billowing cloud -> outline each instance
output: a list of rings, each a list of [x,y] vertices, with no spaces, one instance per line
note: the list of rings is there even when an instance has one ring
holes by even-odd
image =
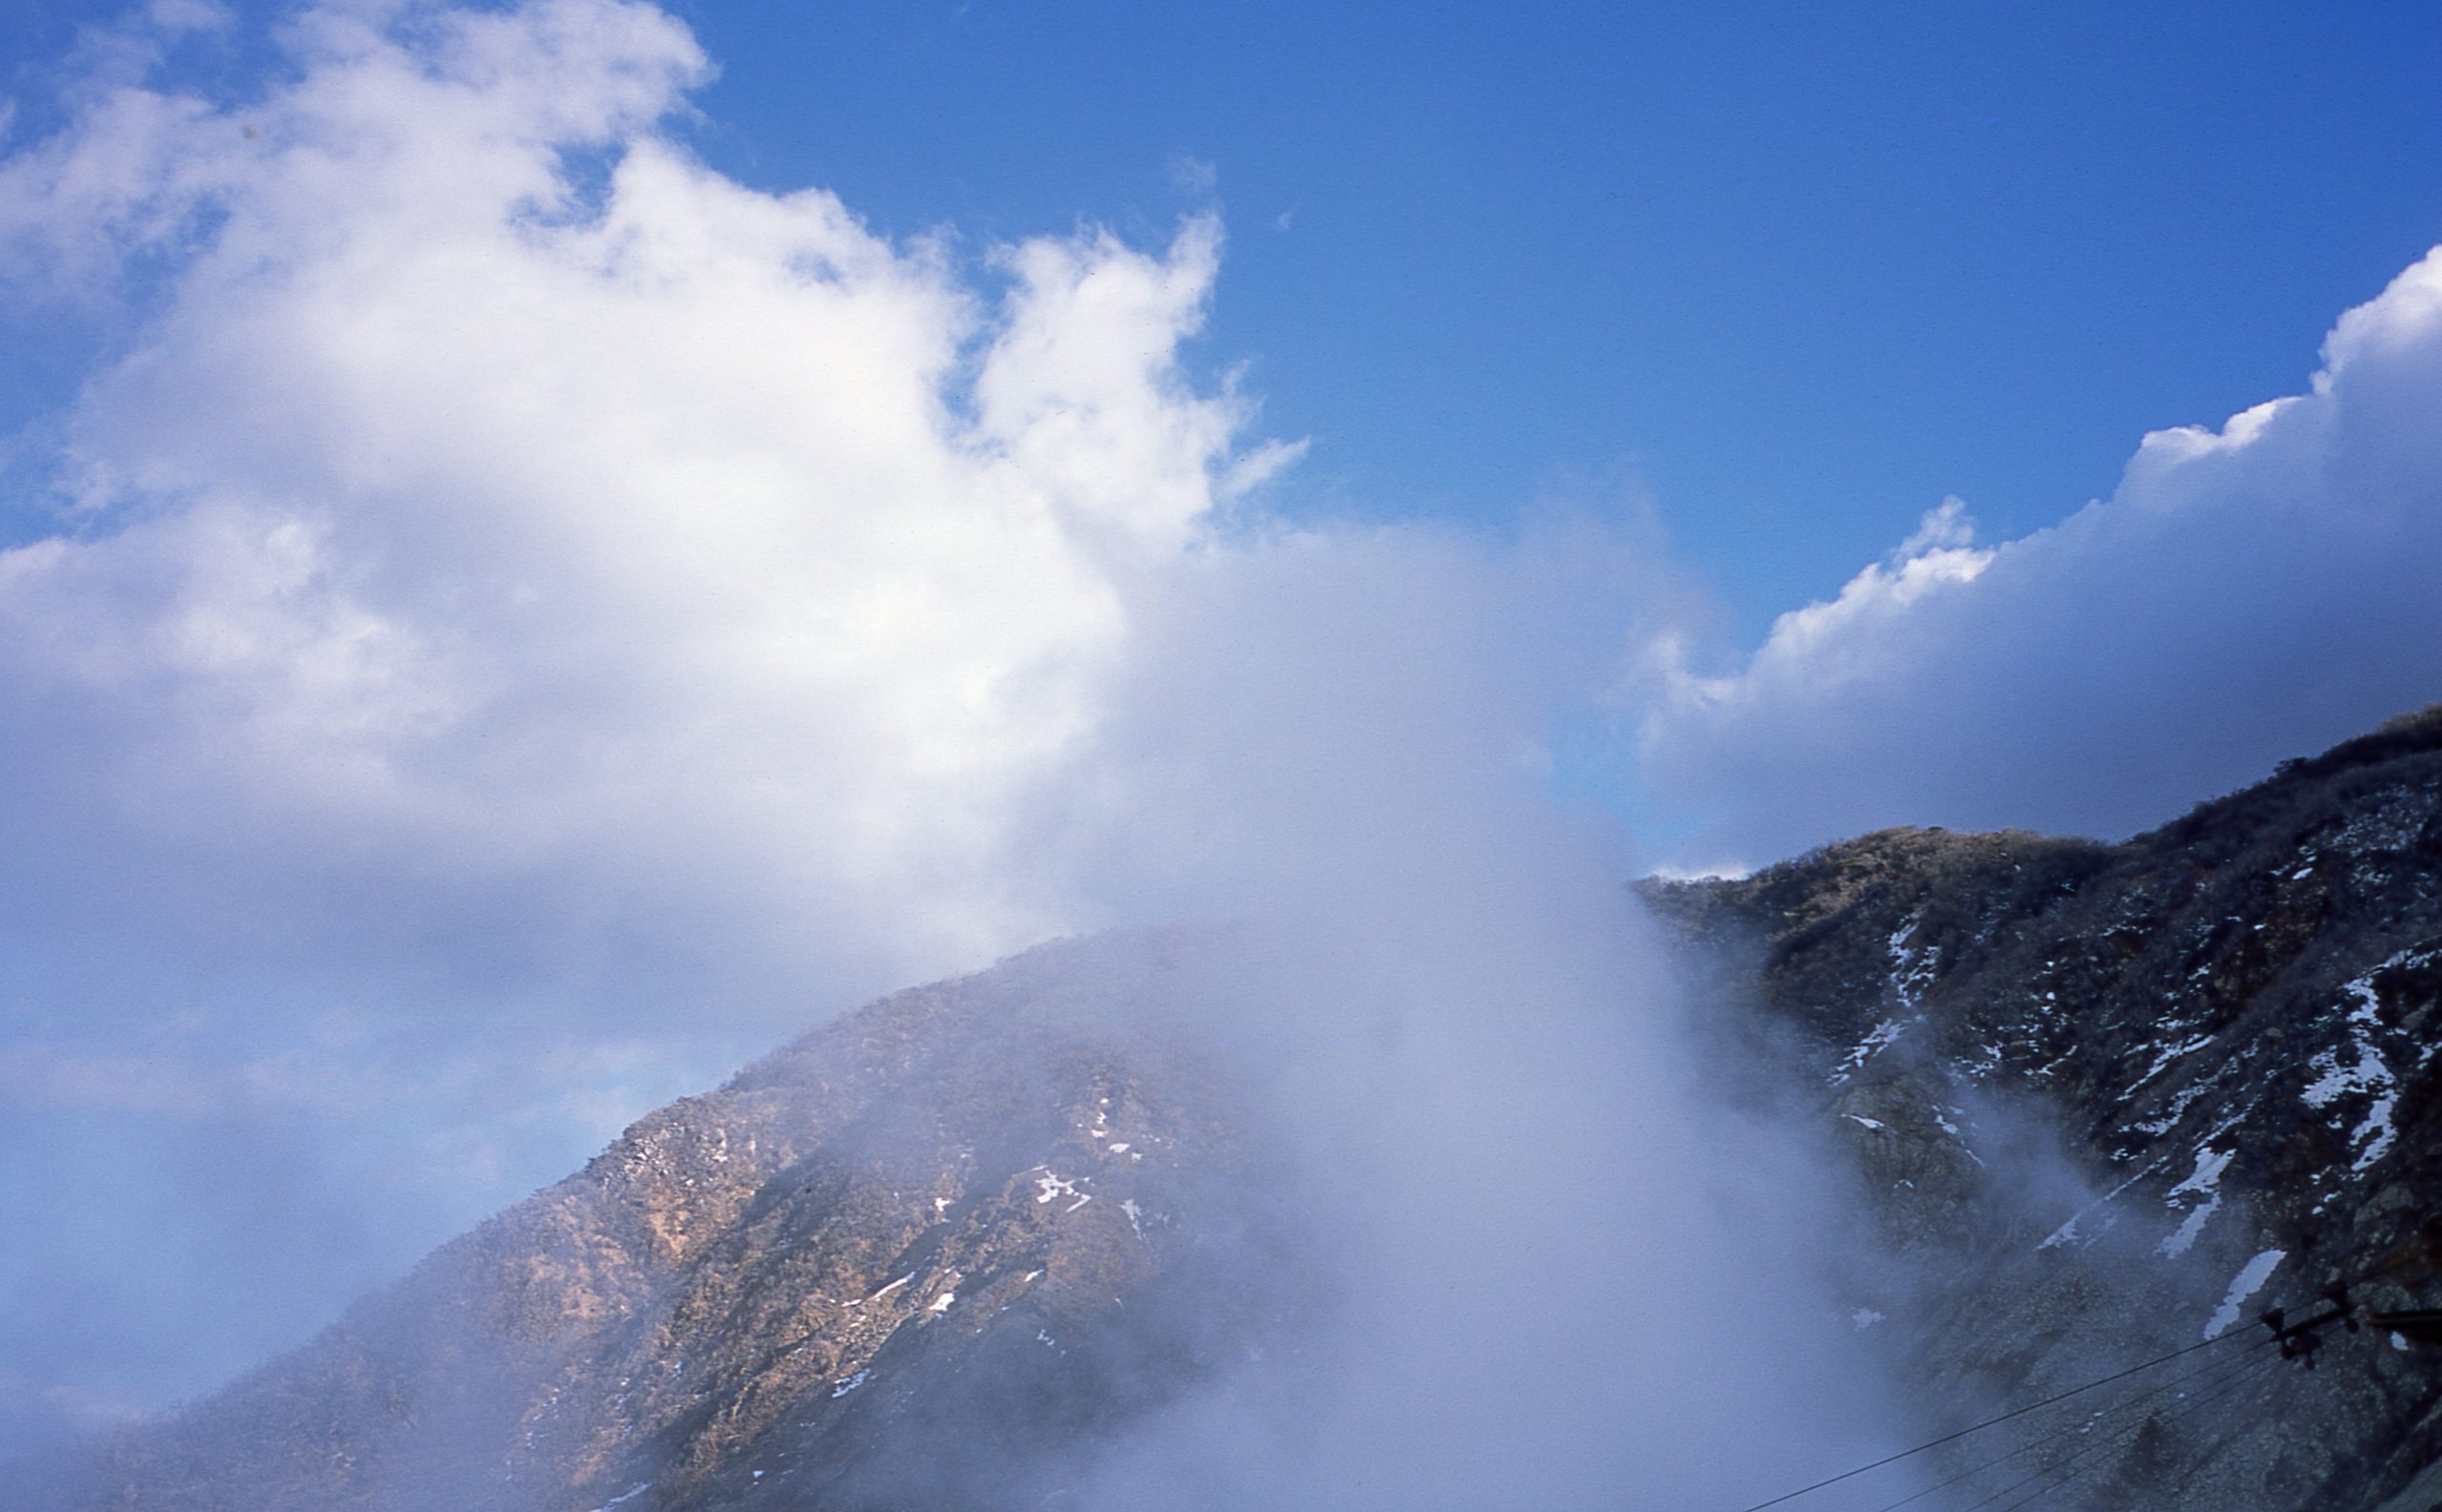
[[[1251,1489],[1364,1465],[1246,1454],[1331,1402],[1356,1442],[1431,1445],[1393,1481],[1406,1505],[1480,1503],[1525,1441],[1547,1499],[1749,1489],[1872,1440],[1872,1399],[1850,1387],[1790,1201],[1760,1244],[1723,1188],[1810,1186],[1703,1102],[1621,890],[1617,849],[1543,800],[1553,716],[1613,677],[1639,602],[1639,554],[1579,524],[1505,544],[1422,528],[1295,531],[1239,505],[1294,448],[1249,442],[1250,404],[1182,364],[1217,271],[1219,228],[1194,216],[1158,251],[1088,230],[985,252],[879,238],[828,194],[753,192],[693,160],[666,128],[707,66],[683,27],[633,0],[546,0],[485,9],[333,0],[289,24],[282,79],[257,99],[204,98],[160,84],[160,29],[131,31],[60,131],[0,163],[0,255],[18,290],[107,310],[119,341],[36,442],[55,527],[0,554],[0,1209],[48,1214],[0,1245],[0,1285],[52,1305],[1,1322],[1,1443],[210,1385],[310,1330],[449,1231],[573,1167],[630,1118],[840,1006],[1069,929],[1175,917],[1289,922],[1282,962],[1214,1004],[1206,1028],[1261,1060],[1331,1201],[1314,1222],[1320,1290],[1364,1297],[1332,1360],[1250,1417],[1222,1402],[1157,1439]],[[1680,1385],[1647,1309],[1663,1294],[1707,1324],[1702,1389]],[[1699,1448],[1772,1411],[1810,1421],[1726,1473]],[[1672,1446],[1617,1431],[1638,1412],[1672,1419]],[[1125,1456],[1107,1477],[1117,1504],[1144,1505]]]
[[[1572,1067],[1589,1108],[1614,1100],[1605,1063],[1565,1051],[1618,1012],[1581,981],[1530,1037],[1518,1029],[1563,968],[1529,959],[1561,921],[1624,927],[1617,854],[1539,810],[1551,714],[1610,675],[1635,603],[1636,554],[1578,525],[1511,547],[1448,530],[1290,530],[1244,502],[1295,448],[1248,440],[1252,404],[1182,362],[1217,273],[1219,227],[1198,215],[1150,251],[1091,230],[977,252],[878,237],[829,194],[750,191],[692,158],[668,129],[707,64],[674,20],[626,0],[536,0],[517,8],[327,4],[289,24],[282,81],[252,99],[186,94],[162,83],[160,31],[130,31],[59,132],[0,162],[0,256],[18,294],[107,309],[114,338],[70,405],[24,443],[50,487],[13,508],[54,524],[0,555],[0,830],[14,860],[0,879],[0,1207],[53,1215],[0,1246],[0,1284],[56,1305],[0,1324],[0,1353],[41,1387],[143,1405],[201,1389],[308,1331],[450,1231],[578,1164],[629,1119],[859,999],[1106,922],[1287,913],[1355,983],[1282,1014],[1329,1017],[1354,994],[1483,1015],[1470,1035]],[[1453,1051],[1373,1094],[1416,1110],[1481,1057]],[[1388,1191],[1447,1173],[1397,1168],[1421,1152],[1377,1137],[1368,1159]],[[1547,1173],[1612,1167],[1625,1124]]]
[[[75,400],[21,445],[55,524],[0,555],[0,1208],[52,1215],[0,1249],[0,1283],[56,1307],[0,1324],[0,1350],[47,1400],[158,1401],[294,1340],[445,1231],[571,1166],[631,1113],[701,1084],[821,1012],[1062,931],[1118,921],[1264,911],[1305,926],[1298,969],[1249,988],[1249,1036],[1306,1050],[1308,1077],[1365,1066],[1365,1096],[1296,1100],[1345,1191],[1351,1273],[1368,1280],[1349,1368],[1375,1387],[1440,1380],[1411,1406],[1335,1410],[1335,1427],[1433,1442],[1397,1492],[1497,1496],[1446,1472],[1482,1424],[1464,1373],[1499,1368],[1554,1488],[1663,1484],[1609,1431],[1621,1412],[1660,1414],[1682,1449],[1767,1401],[1859,1403],[1832,1352],[1729,1295],[1766,1292],[1817,1325],[1804,1255],[1760,1257],[1717,1206],[1806,1183],[1723,1125],[1663,1024],[1661,989],[1620,903],[1620,854],[1547,804],[1548,728],[1635,643],[1646,569],[1601,539],[1507,546],[1417,528],[1297,532],[1237,508],[1295,448],[1252,441],[1252,404],[1182,362],[1216,277],[1219,227],[1193,216],[1158,250],[1088,230],[989,250],[880,238],[828,194],[752,191],[696,162],[669,129],[708,65],[681,25],[635,0],[550,0],[470,9],[409,0],[331,0],[286,24],[286,67],[259,97],[204,96],[161,82],[176,32],[227,24],[211,6],[168,6],[121,37],[58,132],[0,161],[0,267],[22,294],[114,312]],[[2023,591],[2102,558],[2135,580],[2231,507],[2137,480],[2120,498],[2038,541],[1984,549],[1954,507],[1835,603],[1793,615],[1742,677],[1677,679],[1648,736],[1658,763],[1714,770],[1755,808],[1790,753],[1747,750],[1777,719],[1848,760],[1836,718],[1929,683],[1962,614],[1997,642],[2103,619]],[[1703,1286],[1712,1376],[1686,1392],[1611,1368],[1657,1334],[1636,1304]],[[1515,1285],[1509,1229],[1624,1270],[1570,1312]],[[2288,424],[2286,409],[2225,435],[2152,443],[2186,477]],[[1247,1433],[1299,1426],[1295,1402],[1160,1440],[1230,1460]],[[2370,336],[2333,357],[2334,391],[2384,363]],[[2228,532],[2204,564],[2244,575],[2261,538]],[[1472,1227],[1444,1220],[1441,1192],[1480,1191]],[[1442,1319],[1453,1289],[1490,1299],[1460,1328]],[[1844,1419],[1784,1456],[1872,1436]],[[1829,1215],[1780,1206],[1782,1238]],[[1674,1492],[1723,1484],[1683,1460]]]
[[[1690,844],[1764,860],[1838,836],[1902,822],[2125,835],[2442,694],[2442,249],[2336,323],[2309,392],[2252,407],[2215,430],[2188,426],[2147,435],[2113,494],[2038,534],[1979,547],[1955,500],[1886,563],[1867,568],[1835,599],[1783,615],[1753,657],[1728,675],[1703,676],[1666,657],[1639,734],[1647,773],[1709,807],[1713,826]]]
[[[1241,442],[1250,408],[1224,381],[1198,384],[1178,355],[1201,320],[1220,251],[1217,224],[1190,217],[1167,249],[1086,231],[962,257],[945,241],[892,242],[820,191],[774,196],[740,187],[693,159],[667,129],[708,64],[681,25],[625,0],[548,0],[506,9],[332,3],[303,10],[282,33],[288,62],[265,93],[207,98],[159,82],[183,32],[228,23],[212,8],[171,8],[87,50],[98,60],[61,130],[0,162],[0,263],[18,298],[116,311],[73,404],[20,445],[53,527],[0,554],[0,942],[10,972],[0,1187],[14,1208],[85,1215],[0,1256],[30,1295],[72,1280],[125,1335],[70,1352],[102,1359],[196,1310],[129,1251],[107,1202],[145,1196],[160,1229],[141,1252],[217,1249],[246,1211],[253,1236],[208,1263],[242,1293],[249,1249],[330,1257],[311,1284],[259,1264],[244,1304],[208,1310],[224,1337],[186,1330],[189,1389],[308,1325],[446,1229],[553,1174],[651,1103],[862,995],[973,964],[1103,913],[1040,843],[1042,795],[1075,780],[1127,655],[1149,583],[1217,549],[1211,520],[1293,451]],[[131,1174],[149,1147],[219,1151],[208,1170]],[[0,1354],[31,1362],[62,1345],[0,1336]]]
[[[105,793],[126,833],[294,872],[305,829],[328,842],[306,865],[343,876],[445,871],[486,914],[546,875],[673,873],[645,896],[545,889],[626,931],[657,931],[714,899],[729,928],[893,935],[891,953],[921,959],[1016,942],[1042,923],[992,885],[1011,790],[1075,747],[1122,627],[1119,577],[1181,551],[1229,480],[1238,404],[1188,391],[1173,363],[1214,271],[1216,231],[1197,220],[1160,257],[1092,236],[1009,249],[1005,298],[980,299],[934,248],[887,245],[823,193],[765,197],[713,176],[654,133],[704,65],[682,29],[648,8],[568,1],[502,13],[431,12],[408,38],[349,11],[312,12],[300,29],[300,80],[245,108],[123,89],[97,102],[73,131],[12,163],[0,196],[19,256],[92,283],[148,257],[174,259],[163,318],[83,396],[64,459],[80,527],[0,562],[12,682],[42,700],[45,770],[9,776]],[[576,158],[615,158],[590,188]]]

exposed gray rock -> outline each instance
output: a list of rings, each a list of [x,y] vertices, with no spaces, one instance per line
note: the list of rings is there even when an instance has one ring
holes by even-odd
[[[2273,1355],[2256,1314],[2273,1304],[2299,1311],[2343,1281],[2371,1307],[2442,1306],[2442,1135],[2436,1101],[2442,999],[2442,713],[2429,710],[2122,844],[1899,829],[1839,843],[1741,880],[1645,884],[1645,897],[1690,949],[1690,970],[1720,1022],[1754,1044],[1776,1040],[1820,1090],[1811,1110],[1847,1142],[1899,1266],[1851,1282],[1907,1356],[1928,1410],[1963,1423],[1989,1406],[2034,1399],[2225,1329],[2233,1337],[2195,1357],[2199,1377],[2070,1440],[2088,1452],[2043,1506],[2370,1509],[2392,1504],[2442,1457],[2442,1353],[2398,1351],[2377,1334],[2333,1335],[2317,1370],[2220,1367],[2221,1357]],[[2043,1430],[2190,1368],[2184,1361],[2009,1430]],[[2016,1441],[1998,1433],[1961,1447],[1955,1469]]]

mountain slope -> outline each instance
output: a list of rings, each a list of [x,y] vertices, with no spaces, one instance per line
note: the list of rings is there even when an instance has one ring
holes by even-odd
[[[1734,1053],[1713,1057],[1721,1093],[1777,1108],[1795,1135],[1837,1138],[1882,1241],[1832,1279],[1915,1397],[1927,1435],[2192,1344],[2197,1373],[2114,1417],[2086,1397],[1961,1449],[1943,1476],[2014,1444],[2032,1446],[1999,1475],[2059,1465],[2039,1507],[2431,1512],[2442,1488],[2442,1367],[2372,1333],[2335,1336],[2314,1374],[2279,1362],[2252,1314],[2351,1278],[2370,1306],[2442,1305],[2435,1047],[2442,1024],[2442,715],[2428,715],[2350,743],[2124,844],[1905,829],[1860,838],[1739,880],[1645,884],[1640,891],[1681,947],[1701,1017]],[[451,1243],[308,1346],[185,1414],[120,1435],[73,1505],[207,1512],[425,1508],[549,1512],[1061,1506],[1099,1445],[1257,1351],[1295,1354],[1318,1314],[1293,1162],[1246,1121],[1245,1067],[1190,1047],[1198,963],[1231,954],[1230,935],[1171,932],[1057,943],[975,977],[903,993],[823,1026],[714,1090],[645,1117],[584,1170]],[[1968,1478],[1949,1506],[1970,1506],[1993,1482]]]
[[[1862,1307],[1900,1332],[1928,1401],[2023,1399],[2075,1384],[2116,1363],[2235,1329],[2232,1354],[2271,1336],[2253,1318],[2266,1305],[2311,1303],[2329,1285],[2374,1275],[2355,1295],[2374,1307],[2442,1306],[2442,712],[2429,710],[2118,846],[2016,834],[1894,830],[1834,845],[1741,880],[1646,884],[1642,892],[1686,944],[1717,1023],[1780,1033],[1851,1150],[1899,1265],[1852,1282]],[[2226,1395],[2090,1457],[2053,1506],[2085,1494],[2099,1506],[2391,1508],[2426,1512],[2442,1495],[2442,1357],[2395,1349],[2374,1334],[2337,1337],[2321,1372],[2264,1371],[2212,1385]]]
[[[1158,1015],[1184,937],[1139,937],[1043,948],[983,976],[902,993],[817,1030],[709,1092],[646,1117],[582,1171],[453,1242],[306,1348],[172,1421],[115,1442],[89,1504],[205,1512],[350,1507],[708,1509],[753,1504],[958,1506],[1035,1484],[1030,1503],[1060,1483],[1060,1466],[1043,1455],[1198,1377],[1211,1355],[1263,1336],[1254,1296],[1209,1274],[1180,1237],[1206,1192],[1240,1164],[1202,1067],[1117,1030],[1113,1006]],[[1201,1287],[1200,1312],[1157,1306],[1164,1288]]]

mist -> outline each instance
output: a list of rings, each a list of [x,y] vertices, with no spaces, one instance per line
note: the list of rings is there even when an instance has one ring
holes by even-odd
[[[1233,1196],[1313,1270],[1289,1285],[1323,1299],[1289,1352],[1267,1354],[1126,1434],[1077,1492],[1086,1506],[1740,1506],[1891,1450],[1899,1420],[1827,1287],[1862,1236],[1837,1204],[1828,1150],[1726,1099],[1656,942],[1622,887],[1633,848],[1602,815],[1553,801],[1542,744],[1583,689],[1616,672],[1648,570],[1625,546],[1563,522],[1507,545],[1403,532],[1251,541],[1162,585],[1088,788],[1111,830],[1088,858],[1115,917],[1221,920],[1236,927],[1183,1008],[1186,1031],[1234,1066],[1253,1120],[1288,1169],[1283,1190]]]
[[[0,937],[10,947],[1,1185],[13,1209],[54,1215],[0,1257],[17,1294],[62,1303],[0,1331],[31,1402],[75,1404],[102,1423],[209,1390],[294,1344],[444,1236],[580,1163],[631,1118],[885,988],[974,968],[1041,938],[1143,923],[1216,922],[1247,932],[1187,1017],[1243,1071],[1250,1114],[1286,1150],[1327,1323],[1293,1363],[1231,1376],[1119,1445],[1086,1492],[1107,1504],[1219,1504],[1254,1496],[1330,1505],[1737,1501],[1887,1430],[1830,1323],[1811,1255],[1840,1227],[1808,1196],[1808,1158],[1710,1103],[1623,886],[1634,849],[1550,795],[1555,734],[1616,681],[1659,618],[1665,572],[1645,546],[1591,520],[1483,534],[1290,527],[1266,510],[1264,487],[1297,453],[1227,370],[1191,354],[1225,237],[1216,209],[1185,203],[1167,243],[1139,247],[1095,228],[1009,244],[892,242],[819,189],[769,195],[693,159],[668,127],[711,64],[673,17],[620,0],[537,0],[515,8],[304,7],[274,38],[290,68],[259,95],[221,98],[178,71],[236,24],[211,6],[133,11],[90,61],[53,133],[0,161],[0,263],[19,299],[132,312],[89,352],[78,393],[19,444],[12,515],[36,524],[0,557],[0,772],[10,844]],[[1200,1466],[1190,1487],[1148,1488],[1149,1464]],[[18,1413],[24,1437],[59,1433],[58,1408]]]

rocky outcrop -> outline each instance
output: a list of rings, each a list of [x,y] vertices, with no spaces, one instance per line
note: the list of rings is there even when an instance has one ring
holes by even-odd
[[[1793,1057],[1818,1093],[1809,1108],[1849,1147],[1895,1262],[1852,1278],[1861,1318],[1889,1328],[1932,1413],[2035,1398],[2168,1349],[2236,1332],[2195,1363],[2267,1349],[2258,1311],[2310,1303],[2336,1283],[2371,1307],[2442,1306],[2442,712],[2429,710],[2118,846],[2016,834],[1892,830],[1832,846],[1744,880],[1646,884],[1642,892],[1681,941],[1714,1021]],[[2426,1510],[2442,1493],[2442,1357],[2379,1334],[2335,1335],[2322,1367],[2205,1373],[2086,1440],[2044,1505]]]

